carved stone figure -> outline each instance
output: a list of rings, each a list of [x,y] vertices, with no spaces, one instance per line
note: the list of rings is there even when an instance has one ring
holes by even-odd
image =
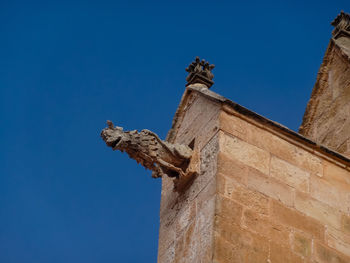
[[[137,130],[129,131],[123,131],[123,127],[115,127],[111,121],[107,121],[108,127],[102,130],[101,136],[108,146],[112,147],[113,150],[119,150],[128,154],[130,158],[134,159],[146,168],[152,170],[152,177],[157,178],[166,175],[178,178],[185,176],[188,167],[193,153],[192,149],[185,145],[176,144],[172,144],[162,140],[154,133],[148,130],[143,130],[139,132]]]
[[[209,88],[215,83],[212,80],[214,76],[212,72],[211,72],[215,65],[211,64],[210,64],[204,60],[200,61],[200,58],[197,56],[194,62],[191,63],[186,69],[186,70],[189,74],[186,79],[187,83],[186,86],[196,83],[201,83],[205,85]]]
[[[342,35],[350,36],[350,14],[349,14],[342,11],[341,12],[331,23],[331,25],[335,27],[335,28],[332,33],[335,39]]]

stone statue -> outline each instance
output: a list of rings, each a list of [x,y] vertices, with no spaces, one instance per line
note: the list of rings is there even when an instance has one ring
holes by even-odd
[[[212,80],[214,76],[212,72],[211,72],[213,68],[214,70],[215,65],[211,64],[210,64],[204,60],[200,61],[200,58],[197,56],[194,62],[191,63],[186,69],[186,70],[189,74],[186,79],[187,83],[186,86],[196,83],[201,83],[205,85],[209,88],[215,83]]]
[[[143,130],[139,132],[137,130],[129,131],[123,131],[122,127],[114,126],[111,121],[107,121],[108,127],[102,130],[101,136],[108,146],[112,147],[113,150],[119,150],[128,154],[130,158],[134,159],[146,168],[152,170],[152,177],[157,178],[165,175],[178,178],[184,177],[188,174],[188,170],[193,151],[191,148],[185,145],[177,144],[172,144],[162,140],[154,133],[148,130]]]

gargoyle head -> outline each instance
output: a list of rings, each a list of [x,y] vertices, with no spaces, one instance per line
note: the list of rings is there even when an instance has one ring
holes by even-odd
[[[123,139],[125,136],[125,134],[122,127],[114,126],[112,122],[111,121],[107,121],[107,123],[108,127],[104,128],[101,133],[101,136],[108,146],[112,147],[113,149],[114,150],[121,149],[120,147],[123,143]]]

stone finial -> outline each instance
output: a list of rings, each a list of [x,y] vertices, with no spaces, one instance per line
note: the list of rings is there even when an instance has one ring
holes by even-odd
[[[333,31],[332,30],[332,34],[335,39],[342,35],[350,37],[350,14],[343,12],[345,11],[340,11],[342,12],[331,22],[331,25],[335,27]]]
[[[152,170],[152,177],[156,178],[161,177],[164,175],[177,178],[187,177],[197,172],[192,169],[193,165],[191,165],[192,157],[194,151],[189,146],[178,144],[173,144],[162,140],[154,133],[148,130],[143,130],[139,132],[137,130],[129,131],[123,131],[123,127],[114,126],[111,121],[107,121],[107,127],[101,131],[101,136],[108,146],[112,147],[113,150],[119,150],[128,154],[130,158],[135,160],[146,168]]]
[[[211,72],[215,65],[211,64],[203,59],[202,62],[198,56],[197,56],[194,62],[191,63],[186,69],[186,70],[189,74],[186,79],[187,83],[186,86],[196,83],[201,83],[205,85],[209,88],[215,83],[212,80],[214,76],[212,72]]]

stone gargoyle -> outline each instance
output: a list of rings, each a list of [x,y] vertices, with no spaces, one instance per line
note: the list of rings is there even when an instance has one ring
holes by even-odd
[[[108,146],[112,147],[113,150],[119,150],[128,154],[130,158],[134,159],[143,166],[148,169],[152,170],[152,177],[157,178],[165,175],[176,178],[187,177],[189,173],[193,174],[195,169],[193,165],[189,165],[194,151],[189,146],[178,144],[174,144],[161,140],[154,132],[147,130],[143,130],[139,132],[137,130],[129,131],[123,131],[123,127],[114,126],[111,121],[107,121],[108,127],[102,130],[101,136]]]

